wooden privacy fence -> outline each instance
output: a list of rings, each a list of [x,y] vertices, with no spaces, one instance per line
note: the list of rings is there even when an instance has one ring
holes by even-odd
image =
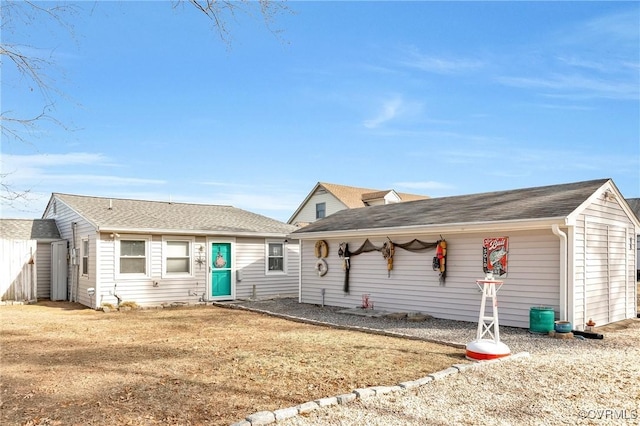
[[[0,299],[4,301],[36,301],[37,297],[37,275],[36,260],[37,242],[34,240],[18,240],[2,239],[0,242]]]

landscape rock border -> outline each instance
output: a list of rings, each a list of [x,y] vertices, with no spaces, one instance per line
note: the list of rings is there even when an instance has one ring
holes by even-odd
[[[434,381],[444,379],[449,376],[473,369],[481,368],[506,361],[530,357],[530,352],[520,352],[505,357],[462,364],[455,364],[450,367],[415,380],[402,382],[394,386],[378,386],[356,389],[349,393],[310,401],[292,407],[288,407],[272,411],[261,411],[249,415],[244,419],[232,424],[231,426],[250,426],[267,425],[280,421],[327,407],[346,404],[361,399],[370,398],[387,394],[404,392],[424,386]],[[337,329],[352,330],[379,335],[425,341],[464,349],[465,345],[433,339],[365,327],[341,325],[257,309],[226,302],[213,302],[214,306],[232,309],[240,309],[298,322]]]
[[[521,352],[506,357],[466,364],[455,364],[451,367],[412,381],[402,382],[395,386],[376,386],[367,388],[355,389],[351,393],[318,399],[294,406],[272,411],[262,411],[251,414],[244,419],[230,426],[252,426],[267,425],[326,407],[347,404],[358,399],[370,398],[387,394],[404,392],[418,388],[437,380],[442,380],[449,376],[473,369],[481,368],[506,361],[531,357],[529,352]]]

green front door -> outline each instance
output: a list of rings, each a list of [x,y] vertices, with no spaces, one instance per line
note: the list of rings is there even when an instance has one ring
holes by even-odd
[[[231,243],[212,243],[211,248],[211,295],[214,297],[218,297],[231,296],[231,277],[232,273],[231,256]]]

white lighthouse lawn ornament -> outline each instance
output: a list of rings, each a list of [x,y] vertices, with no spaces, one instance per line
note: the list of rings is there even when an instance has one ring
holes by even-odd
[[[504,281],[494,280],[492,274],[488,274],[485,280],[476,280],[476,283],[482,291],[482,297],[476,339],[466,345],[466,358],[472,360],[489,360],[504,357],[510,355],[510,351],[509,347],[500,341],[497,293]],[[492,316],[485,315],[487,298],[492,298]],[[485,338],[486,335],[491,338]]]
[[[466,345],[466,358],[473,360],[487,360],[499,358],[510,355],[510,348],[500,341],[497,293],[505,281],[493,278],[497,275],[498,278],[505,278],[507,274],[508,254],[508,237],[499,237],[495,238],[484,238],[483,243],[483,269],[485,273],[485,279],[475,281],[482,292],[482,295],[476,339]],[[486,315],[486,307],[487,298],[491,298],[492,306],[492,315]]]

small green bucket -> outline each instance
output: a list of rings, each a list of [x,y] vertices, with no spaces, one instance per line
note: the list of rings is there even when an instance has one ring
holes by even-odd
[[[530,307],[530,333],[542,333],[546,334],[554,330],[554,311],[552,307],[546,307],[541,306],[537,307]]]

